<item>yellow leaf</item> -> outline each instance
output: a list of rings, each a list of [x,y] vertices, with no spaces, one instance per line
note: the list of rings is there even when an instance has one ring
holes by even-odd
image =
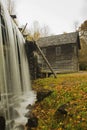
[[[58,130],[64,130],[62,128],[58,128]]]
[[[77,119],[80,119],[81,118],[79,114],[77,117]]]

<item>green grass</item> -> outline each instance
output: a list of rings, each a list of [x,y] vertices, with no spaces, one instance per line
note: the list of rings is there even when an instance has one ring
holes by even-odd
[[[35,80],[33,83],[33,88],[35,91],[39,91],[39,90],[43,91],[45,89],[50,90],[54,91],[53,92],[50,96],[46,98],[41,102],[37,104],[34,111],[35,115],[39,118],[39,124],[37,128],[37,130],[87,130],[87,73],[74,73],[72,74],[61,74],[56,78],[47,78]],[[55,113],[58,108],[59,107],[64,104],[68,104],[66,108],[65,108],[67,112],[67,116],[65,117],[61,116],[63,115],[57,115],[57,113],[55,118]]]

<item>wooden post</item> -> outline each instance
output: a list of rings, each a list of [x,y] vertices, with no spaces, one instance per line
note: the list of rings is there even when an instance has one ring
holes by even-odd
[[[42,51],[38,45],[36,41],[35,44],[39,51],[41,55],[47,64],[51,71],[54,75],[55,78],[57,78],[56,74],[53,70],[50,64]]]
[[[27,24],[27,22],[22,31],[22,35],[23,34],[26,28]]]

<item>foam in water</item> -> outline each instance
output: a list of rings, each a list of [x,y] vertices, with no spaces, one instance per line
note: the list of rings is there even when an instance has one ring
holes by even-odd
[[[9,15],[7,9],[6,11],[5,3],[2,1],[4,0],[0,0],[0,94],[1,98],[0,103],[0,116],[4,116],[6,120],[6,130],[22,130],[22,128],[21,124],[25,124],[27,119],[23,116],[27,113],[26,106],[29,104],[34,104],[34,103],[36,99],[35,92],[32,91],[31,86],[29,71],[27,57],[25,52],[24,45],[25,41],[21,34]]]

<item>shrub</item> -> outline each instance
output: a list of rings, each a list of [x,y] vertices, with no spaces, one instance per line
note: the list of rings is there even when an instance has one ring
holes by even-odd
[[[79,68],[81,70],[87,70],[87,64],[85,63],[80,63]]]

